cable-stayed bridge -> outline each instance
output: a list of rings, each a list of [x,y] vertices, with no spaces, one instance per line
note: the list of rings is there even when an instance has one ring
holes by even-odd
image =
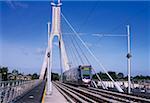
[[[131,90],[132,85],[130,79],[131,64],[130,37],[130,27],[131,26],[127,25],[127,33],[122,35],[100,34],[96,35],[103,36],[115,36],[113,37],[119,36],[127,38],[127,52],[128,74],[128,93],[125,93],[124,89],[121,87],[122,83],[115,81],[107,71],[105,67],[101,62],[99,58],[97,58],[86,42],[81,38],[82,33],[78,33],[63,12],[61,12],[61,7],[62,3],[59,0],[55,2],[51,2],[52,8],[52,21],[47,24],[47,28],[48,38],[46,52],[43,60],[43,64],[41,68],[40,76],[39,80],[25,81],[16,81],[0,82],[0,99],[1,103],[27,103],[40,103],[38,102],[47,103],[51,102],[55,103],[72,102],[70,103],[83,102],[87,103],[90,102],[94,103],[97,102],[111,102],[115,103],[130,102],[137,102],[146,103],[150,102],[150,99],[143,97],[139,97],[132,95]],[[52,82],[51,75],[52,70],[53,66],[53,52],[54,54],[53,47],[53,41],[56,36],[58,39],[58,45],[60,58],[61,74],[60,81]],[[111,83],[102,81],[98,74],[97,74],[94,66],[93,61],[99,66],[99,69],[102,69],[107,75],[111,81]],[[92,73],[97,75],[98,81],[92,80]],[[117,92],[109,90],[110,87],[115,89]],[[75,85],[68,85],[73,84]]]

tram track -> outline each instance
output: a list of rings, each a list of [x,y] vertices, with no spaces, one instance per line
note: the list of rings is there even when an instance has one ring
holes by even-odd
[[[99,93],[104,94],[106,95],[104,96],[111,95],[112,98],[117,99],[117,98],[123,101],[123,102],[127,102],[131,103],[129,102],[142,103],[150,103],[150,98],[144,98],[139,96],[135,96],[123,93],[115,92],[102,89],[93,88],[93,87],[84,88],[80,87],[82,89],[93,92],[94,90],[95,92],[101,94]]]
[[[89,87],[90,88],[80,87],[76,87],[66,84],[58,82],[53,82],[54,85],[65,93],[68,97],[69,99],[69,96],[72,100],[72,101],[80,103],[150,103],[150,100],[149,99],[133,96],[121,93],[114,92],[105,90],[98,89]],[[72,103],[74,102],[69,101]]]
[[[91,93],[87,91],[81,89],[77,87],[71,86],[70,85],[58,82],[54,82],[53,84],[64,91],[65,92],[71,97],[69,98],[73,98],[76,103],[78,102],[79,103],[109,103],[107,102],[116,103],[121,103],[121,102],[111,99],[103,97],[103,96],[93,93]]]

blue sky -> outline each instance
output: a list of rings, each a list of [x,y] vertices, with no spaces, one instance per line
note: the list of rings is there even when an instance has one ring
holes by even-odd
[[[117,35],[126,33],[126,26],[128,23],[131,27],[131,37],[132,59],[132,75],[142,74],[145,75],[150,75],[150,50],[149,52],[150,44],[150,36],[149,38],[150,32],[149,28],[150,20],[150,2],[116,2],[106,1],[108,2],[100,1],[87,2],[83,1],[64,1],[62,7],[62,11],[65,16],[71,23],[77,32],[84,33],[86,34],[80,36],[87,44],[89,47],[100,60],[103,65],[109,70],[120,72],[127,74],[127,62],[126,58],[127,46],[127,42],[125,37],[102,37],[94,34],[98,33],[103,34],[113,34]],[[47,46],[47,22],[51,20],[51,7],[50,2],[46,1],[42,2],[40,1],[36,2],[26,1],[21,2],[17,1],[13,2],[0,2],[0,66],[7,66],[13,69],[17,69],[22,72],[27,73],[40,72],[44,56],[44,53]],[[54,60],[53,71],[60,72],[59,59],[57,43],[57,38],[54,41]],[[101,71],[101,68],[98,67],[87,52],[87,55],[90,59],[93,66],[97,71]],[[65,32],[69,32],[67,24],[63,24],[62,31]],[[69,42],[69,40],[66,35],[64,39]],[[86,51],[85,49],[82,50]]]

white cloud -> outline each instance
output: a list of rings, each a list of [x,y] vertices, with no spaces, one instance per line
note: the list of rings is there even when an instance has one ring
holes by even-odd
[[[15,8],[14,3],[10,0],[6,0],[6,2],[10,7],[14,9]]]
[[[17,1],[9,0],[4,1],[12,8],[14,9],[19,8],[28,8],[28,5],[25,3]]]
[[[28,5],[24,3],[20,2],[15,2],[15,6],[23,8],[28,8]]]

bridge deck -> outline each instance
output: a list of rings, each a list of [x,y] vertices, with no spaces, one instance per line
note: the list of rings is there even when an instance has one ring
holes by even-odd
[[[41,103],[44,90],[45,85],[45,81],[43,81],[43,82],[34,88],[26,94],[21,98],[16,101],[15,103]]]
[[[67,101],[62,94],[58,91],[54,85],[52,87],[53,90],[52,95],[46,95],[45,92],[43,98],[42,103],[67,103]]]

